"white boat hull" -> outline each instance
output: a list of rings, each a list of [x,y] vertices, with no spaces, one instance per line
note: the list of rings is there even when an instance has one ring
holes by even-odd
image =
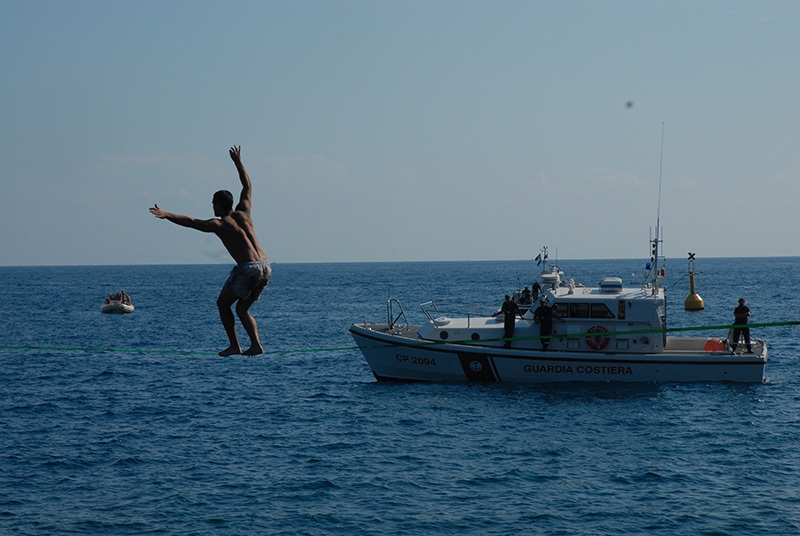
[[[656,353],[588,352],[504,348],[464,343],[445,343],[426,341],[417,337],[418,326],[388,330],[386,324],[356,324],[349,329],[378,381],[484,382],[504,382],[527,383],[618,381],[625,382],[730,382],[759,383],[763,381],[768,352],[763,340],[753,339],[753,354],[732,354],[730,350],[704,351],[704,345],[709,339],[697,337],[668,337],[665,351]]]
[[[125,304],[117,302],[113,302],[111,303],[105,303],[101,305],[101,312],[105,313],[114,314],[123,314],[130,313],[134,312],[135,308],[132,304]]]

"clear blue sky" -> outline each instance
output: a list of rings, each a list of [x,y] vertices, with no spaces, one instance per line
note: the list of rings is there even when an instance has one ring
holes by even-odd
[[[169,211],[210,219],[212,192],[226,187],[238,195],[238,179],[226,150],[238,143],[254,183],[254,220],[263,246],[273,262],[300,262],[528,259],[545,243],[563,259],[646,257],[657,211],[662,122],[664,127],[661,217],[667,256],[799,256],[798,209],[800,186],[800,3],[793,1],[357,1],[71,1],[3,0],[0,4],[0,175],[3,181],[0,265],[230,263],[217,238],[153,218],[146,210],[155,203]]]

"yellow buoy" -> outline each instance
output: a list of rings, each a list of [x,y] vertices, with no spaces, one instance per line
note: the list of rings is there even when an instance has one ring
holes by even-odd
[[[694,277],[694,260],[695,254],[690,252],[689,255],[689,269],[690,291],[690,295],[685,300],[684,305],[685,309],[691,311],[704,309],[704,300],[696,293]]]

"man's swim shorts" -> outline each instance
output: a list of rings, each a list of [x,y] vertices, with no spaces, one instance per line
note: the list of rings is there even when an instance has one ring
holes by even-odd
[[[271,277],[271,264],[266,260],[241,263],[233,267],[228,278],[223,287],[231,291],[241,299],[246,299],[252,295],[255,291],[254,301],[258,300],[263,289],[268,284]]]

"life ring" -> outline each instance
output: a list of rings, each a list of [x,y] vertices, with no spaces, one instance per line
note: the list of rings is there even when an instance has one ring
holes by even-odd
[[[589,347],[595,350],[602,350],[610,343],[610,336],[606,335],[593,335],[586,338],[586,342]],[[587,334],[593,334],[608,333],[608,330],[602,326],[593,326],[587,330]]]

